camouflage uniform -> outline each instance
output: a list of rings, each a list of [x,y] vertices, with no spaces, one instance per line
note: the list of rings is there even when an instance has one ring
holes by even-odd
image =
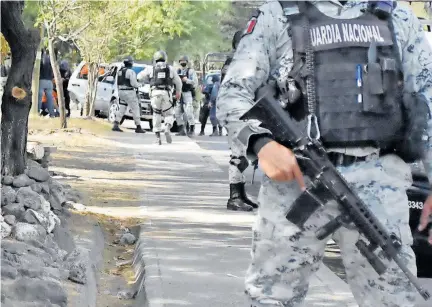
[[[259,196],[260,206],[256,223],[253,228],[252,262],[246,274],[246,287],[251,303],[247,306],[300,306],[306,296],[311,275],[317,271],[322,261],[326,240],[320,241],[313,235],[315,230],[338,213],[333,203],[312,215],[306,224],[306,231],[302,232],[285,218],[287,210],[300,193],[296,182],[277,183],[264,176]],[[218,118],[230,132],[231,142],[243,151],[247,151],[249,136],[270,133],[255,122],[240,122],[239,117],[252,107],[255,90],[272,75],[280,80],[285,79],[293,64],[292,42],[287,30],[288,22],[278,1],[269,1],[260,8],[261,13],[253,32],[245,35],[242,39],[220,90],[217,104]],[[387,228],[400,236],[403,244],[402,256],[412,272],[416,273],[415,257],[411,248],[412,238],[408,222],[409,218],[408,203],[405,190],[411,185],[412,178],[408,165],[397,156],[389,155],[374,159],[374,148],[341,148],[332,150],[355,156],[369,156],[369,160],[338,168],[346,179],[350,182],[377,217]],[[382,276],[378,276],[354,246],[359,236],[355,230],[343,228],[335,233],[333,237],[339,245],[347,272],[347,278],[359,306],[415,306],[416,291],[393,262]],[[406,86],[427,97],[431,102],[432,70],[432,54],[419,22],[410,9],[398,7],[393,14],[395,30],[401,53]],[[366,2],[350,1],[343,7],[338,1],[312,1],[320,11],[334,18],[354,18],[361,15],[366,6]],[[432,150],[429,150],[429,159],[425,162],[431,176]],[[432,135],[432,123],[430,123],[430,135]]]
[[[182,96],[184,104],[183,108],[186,115],[188,124],[191,126],[195,125],[195,115],[193,99],[191,90],[188,92],[182,92]],[[180,104],[178,102],[175,109],[175,115],[178,125],[183,126],[184,124],[183,114],[182,109]],[[186,83],[192,84],[194,88],[198,87],[198,79],[195,71],[191,67],[189,70],[189,79]]]

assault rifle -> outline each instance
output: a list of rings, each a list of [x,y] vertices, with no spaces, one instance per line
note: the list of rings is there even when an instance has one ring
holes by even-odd
[[[429,299],[430,295],[420,284],[418,280],[405,265],[399,254],[402,244],[400,239],[393,233],[389,233],[373,213],[351,188],[349,184],[337,170],[328,157],[325,149],[320,141],[312,139],[301,133],[296,123],[273,96],[274,89],[270,86],[266,86],[259,89],[257,95],[257,103],[239,119],[246,120],[259,120],[273,135],[275,140],[291,149],[296,156],[302,172],[311,179],[312,183],[293,204],[286,216],[288,220],[303,230],[305,223],[314,212],[331,200],[337,201],[341,214],[316,231],[316,237],[321,241],[343,226],[353,223],[361,235],[367,239],[368,243],[360,239],[355,245],[379,275],[383,274],[388,267],[378,258],[375,252],[378,248],[382,249],[386,257],[396,263],[425,300]]]

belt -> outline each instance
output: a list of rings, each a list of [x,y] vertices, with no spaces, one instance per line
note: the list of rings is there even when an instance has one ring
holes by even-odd
[[[335,152],[328,152],[328,156],[330,160],[336,167],[341,166],[342,166],[346,167],[358,162],[363,162],[368,161],[374,158],[378,158],[380,155],[376,154],[373,154],[365,156],[360,156],[362,157],[356,156],[346,155],[346,154]]]
[[[119,87],[119,90],[136,90],[132,87],[131,89],[131,87],[123,88]]]

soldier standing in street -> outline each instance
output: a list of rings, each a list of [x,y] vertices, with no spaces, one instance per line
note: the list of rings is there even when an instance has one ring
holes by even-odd
[[[253,106],[257,89],[272,79],[277,81],[279,94],[291,115],[300,121],[306,120],[311,130],[304,133],[323,142],[333,163],[390,233],[396,233],[402,240],[400,256],[411,272],[416,275],[416,259],[411,247],[413,240],[409,224],[409,213],[406,189],[412,184],[411,169],[407,163],[421,157],[432,180],[432,147],[427,137],[432,134],[432,123],[428,117],[432,94],[432,52],[419,21],[409,8],[387,6],[389,1],[278,1],[272,0],[261,6],[249,21],[219,92],[216,117],[228,128],[230,141],[253,159],[258,157],[260,166],[265,174],[259,196],[259,211],[253,234],[252,261],[246,274],[246,290],[249,302],[248,307],[276,306],[295,307],[302,305],[307,293],[311,276],[320,268],[327,240],[316,239],[315,231],[339,214],[336,203],[331,201],[316,211],[308,220],[303,231],[287,220],[285,216],[291,206],[309,182],[302,174],[293,151],[272,139],[272,134],[257,121],[240,121],[240,117]],[[355,245],[360,236],[355,228],[341,227],[332,237],[340,247],[348,282],[356,300],[361,307],[393,306],[414,307],[418,296],[416,290],[396,264],[391,261],[382,276],[377,274]],[[432,211],[432,196],[425,201],[419,230],[425,229]]]
[[[124,132],[119,128],[119,124],[125,113],[128,106],[131,110],[136,127],[135,132],[138,133],[146,133],[141,127],[140,108],[140,104],[139,100],[137,96],[136,90],[139,86],[139,83],[137,82],[136,73],[131,69],[134,63],[133,58],[129,56],[123,61],[124,65],[118,72],[118,81],[119,105],[119,109],[116,116],[112,130],[119,132]]]
[[[172,96],[173,85],[175,85],[176,91],[175,97],[178,101],[180,98],[182,84],[180,78],[174,68],[166,63],[167,61],[167,54],[163,51],[157,51],[153,57],[154,65],[150,67],[146,68],[142,76],[142,81],[146,83],[150,83],[151,89],[150,95],[153,112],[153,130],[156,136],[158,145],[162,144],[160,135],[161,131],[162,116],[164,117],[165,127],[165,135],[167,143],[172,143],[172,139],[170,134],[170,130],[173,124],[174,118]]]
[[[245,190],[245,177],[243,173],[249,165],[249,162],[244,151],[242,153],[242,147],[237,146],[236,143],[231,142],[231,138],[228,138],[230,146],[231,152],[229,164],[229,173],[230,195],[227,204],[227,209],[235,211],[251,211],[255,208],[258,208],[258,204],[249,199]],[[229,55],[221,70],[221,82],[223,81],[233,57]],[[232,43],[233,53],[236,50],[242,35],[242,31],[237,31],[233,37]]]
[[[183,67],[178,70],[178,74],[181,78],[183,83],[182,90],[182,98],[183,106],[179,103],[176,105],[175,112],[177,122],[179,129],[179,133],[176,135],[186,135],[185,126],[183,118],[183,110],[186,115],[189,126],[187,133],[190,137],[194,135],[195,120],[194,111],[193,100],[195,96],[195,89],[198,85],[198,79],[195,71],[191,68],[187,67],[189,60],[187,56],[182,56],[179,60],[179,64]]]

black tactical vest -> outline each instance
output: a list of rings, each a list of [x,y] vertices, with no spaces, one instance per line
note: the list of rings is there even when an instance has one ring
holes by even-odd
[[[170,71],[169,67],[166,63],[162,62],[157,62],[153,67],[153,76],[151,81],[151,85],[156,87],[161,88],[167,89],[172,83],[172,81],[170,77]]]
[[[316,111],[322,140],[325,146],[375,146],[381,148],[389,148],[403,137],[404,126],[403,119],[403,104],[402,99],[403,81],[396,43],[388,21],[381,20],[371,13],[365,12],[362,16],[352,19],[337,19],[329,17],[319,11],[314,5],[307,3],[306,14],[292,15],[290,32],[293,42],[294,62],[304,62],[295,78],[302,90],[303,94],[307,96],[306,84],[305,79],[309,72],[305,64],[306,32],[310,37],[310,42],[314,56],[314,66],[316,106]],[[376,48],[370,48],[372,41],[376,41]],[[309,28],[305,28],[305,17],[309,22]]]
[[[182,80],[182,92],[186,92],[193,91],[194,88],[192,84],[188,84],[184,81]],[[184,77],[188,77],[186,78],[189,79],[189,68],[185,69],[178,69],[178,75],[179,75],[181,79]]]
[[[122,67],[119,71],[118,76],[118,80],[117,80],[119,88],[122,89],[129,88],[133,88],[131,84],[129,79],[126,78],[126,71],[130,68],[124,67]]]

